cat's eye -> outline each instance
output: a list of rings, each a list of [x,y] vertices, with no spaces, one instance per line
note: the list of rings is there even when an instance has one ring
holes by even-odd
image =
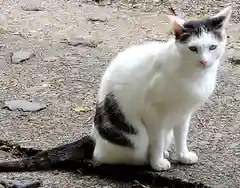
[[[211,45],[209,48],[209,50],[214,50],[218,47],[215,45]]]
[[[197,53],[198,51],[197,47],[193,46],[191,46],[187,48],[191,49],[190,50]]]

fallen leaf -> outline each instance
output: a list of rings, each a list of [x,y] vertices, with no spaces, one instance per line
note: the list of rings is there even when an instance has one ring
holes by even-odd
[[[89,109],[78,107],[74,109],[76,111],[74,112],[79,112],[86,113],[90,110]]]
[[[7,28],[6,28],[2,26],[0,26],[0,34],[4,34],[8,32]]]

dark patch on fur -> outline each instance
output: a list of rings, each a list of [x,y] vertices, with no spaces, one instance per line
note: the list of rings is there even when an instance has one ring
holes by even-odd
[[[109,120],[114,127],[119,130],[129,134],[137,134],[136,130],[134,129],[132,125],[129,124],[125,118],[124,114],[122,113],[118,103],[113,94],[108,94],[106,97],[104,104],[104,109],[107,115]]]
[[[223,40],[223,37],[221,32],[216,30],[217,31],[213,31],[214,36],[220,41]]]
[[[176,40],[178,40],[182,43],[183,43],[187,42],[190,37],[193,36],[197,36],[197,37],[201,36],[202,32],[212,32],[218,40],[222,40],[222,36],[220,32],[217,30],[220,29],[222,26],[223,22],[225,18],[224,16],[219,16],[221,17],[212,18],[201,20],[194,20],[186,22],[181,29],[180,33],[177,37],[176,35]]]
[[[105,101],[98,104],[97,104],[95,117],[94,118],[94,124],[100,135],[101,136],[105,139],[114,144],[122,146],[127,147],[133,148],[134,147],[132,143],[129,138],[127,138],[126,134],[137,134],[137,132],[132,125],[127,122],[125,117],[123,113],[121,111],[118,103],[115,97],[111,92],[110,94],[106,95]]]

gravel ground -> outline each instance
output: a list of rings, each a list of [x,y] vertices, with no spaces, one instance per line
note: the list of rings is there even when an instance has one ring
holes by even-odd
[[[75,140],[88,133],[91,127],[91,118],[93,114],[93,108],[96,101],[96,94],[101,75],[109,62],[118,52],[132,44],[140,43],[151,40],[165,40],[169,37],[168,33],[169,29],[164,18],[161,13],[169,13],[167,8],[168,2],[157,3],[153,6],[148,2],[131,4],[126,1],[113,2],[110,6],[98,6],[91,1],[59,0],[13,0],[9,1],[5,0],[0,7],[0,74],[1,100],[23,99],[48,105],[46,109],[34,113],[0,109],[0,133],[1,139],[17,143],[24,147],[30,147],[44,149]],[[192,127],[189,142],[191,149],[196,150],[200,157],[200,161],[197,165],[189,166],[178,166],[162,175],[169,176],[175,176],[188,181],[199,181],[219,187],[240,187],[240,173],[239,154],[236,150],[236,146],[239,141],[240,133],[239,94],[239,66],[234,66],[227,60],[221,67],[218,76],[218,85],[214,95],[210,99],[196,114],[192,120]],[[170,1],[179,15],[194,17],[196,13],[200,15],[216,12],[222,6],[233,4],[233,15],[231,25],[229,29],[229,49],[239,52],[240,28],[239,23],[239,1],[180,1]],[[44,180],[44,187],[95,187],[130,187],[134,184],[117,184],[109,180],[101,180],[95,177],[84,177],[67,173],[45,173],[2,174],[6,177],[34,176]],[[18,51],[32,52],[34,56],[24,62],[14,63],[10,61],[12,54]],[[78,112],[80,108],[86,109],[85,112]],[[38,11],[28,9],[39,7]],[[95,48],[93,44],[99,44]],[[83,43],[81,38],[85,38]]]

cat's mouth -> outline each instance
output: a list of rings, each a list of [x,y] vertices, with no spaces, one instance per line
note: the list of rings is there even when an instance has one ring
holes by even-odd
[[[200,64],[204,66],[207,66],[208,62],[206,61],[200,61]]]
[[[206,68],[211,67],[213,63],[206,61],[199,61],[200,66],[204,68]]]

